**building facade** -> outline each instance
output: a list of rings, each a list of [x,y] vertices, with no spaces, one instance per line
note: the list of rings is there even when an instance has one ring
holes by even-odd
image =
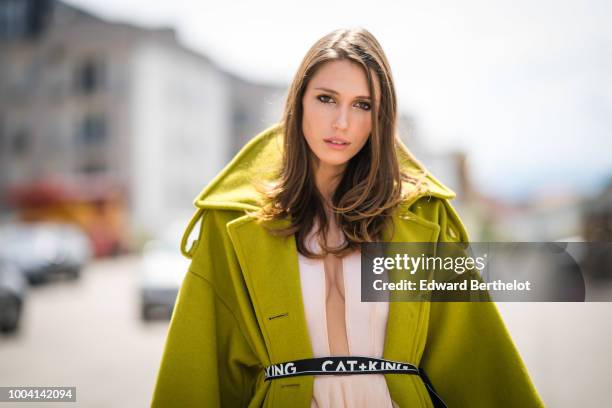
[[[158,234],[167,224],[191,211],[193,198],[228,161],[244,142],[280,117],[285,86],[252,83],[230,73],[205,56],[181,45],[171,28],[150,29],[106,20],[59,1],[45,0],[0,0],[0,155],[0,190],[48,179],[60,180],[105,178],[119,185],[125,192],[131,226],[135,234]]]

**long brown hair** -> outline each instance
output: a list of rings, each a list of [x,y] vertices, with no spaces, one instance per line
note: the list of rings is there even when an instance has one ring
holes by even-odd
[[[276,235],[287,236],[295,234],[298,251],[306,257],[317,258],[331,253],[341,256],[357,248],[360,243],[380,240],[386,227],[393,227],[391,221],[392,211],[402,199],[401,181],[409,178],[401,173],[396,152],[396,94],[388,61],[379,43],[371,33],[362,28],[336,30],[324,36],[310,48],[297,71],[288,92],[281,126],[284,133],[284,153],[276,184],[266,189],[260,189],[264,197],[262,209],[256,214],[260,221],[290,217],[292,223],[288,228],[270,230]],[[302,99],[310,79],[324,63],[343,59],[360,65],[366,74],[370,95],[376,95],[372,75],[377,76],[380,87],[380,105],[376,107],[376,98],[372,97],[372,131],[365,145],[348,163],[332,198],[332,209],[337,223],[346,238],[344,244],[338,247],[329,247],[325,239],[329,226],[322,197],[315,184],[314,172],[316,160],[305,139],[302,128],[303,109]],[[322,251],[319,255],[309,250],[305,240],[314,225],[318,225],[317,238]]]

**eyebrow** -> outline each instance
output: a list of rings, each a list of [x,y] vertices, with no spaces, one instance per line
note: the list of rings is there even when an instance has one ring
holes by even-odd
[[[314,89],[321,90],[337,95],[338,95],[338,92],[328,88],[320,87],[318,87]],[[365,99],[370,100],[372,99],[368,96],[357,96],[356,99]]]

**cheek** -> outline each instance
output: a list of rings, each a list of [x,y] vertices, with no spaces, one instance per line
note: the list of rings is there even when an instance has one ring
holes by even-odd
[[[325,112],[319,107],[314,104],[305,103],[303,106],[303,115],[302,124],[303,132],[305,136],[308,140],[313,140],[318,135],[324,134],[324,128],[326,121],[325,116]]]
[[[371,124],[371,117],[368,111],[368,113],[360,116],[356,122],[355,133],[355,139],[358,140],[360,145],[365,144],[371,132],[372,127]]]
[[[317,104],[310,102],[303,104],[304,112],[304,117],[309,119],[310,122],[315,122],[319,119],[320,119],[324,112],[324,111],[319,103],[317,106]]]

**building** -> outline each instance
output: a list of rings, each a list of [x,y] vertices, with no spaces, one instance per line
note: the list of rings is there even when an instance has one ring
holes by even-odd
[[[228,72],[207,57],[181,45],[173,29],[165,28],[153,29],[109,21],[59,1],[47,0],[0,0],[0,179],[0,191],[46,179],[107,179],[124,188],[132,229],[135,233],[148,235],[157,233],[173,220],[184,217],[192,208],[192,200],[225,164],[247,139],[280,118],[285,86],[252,83]]]

